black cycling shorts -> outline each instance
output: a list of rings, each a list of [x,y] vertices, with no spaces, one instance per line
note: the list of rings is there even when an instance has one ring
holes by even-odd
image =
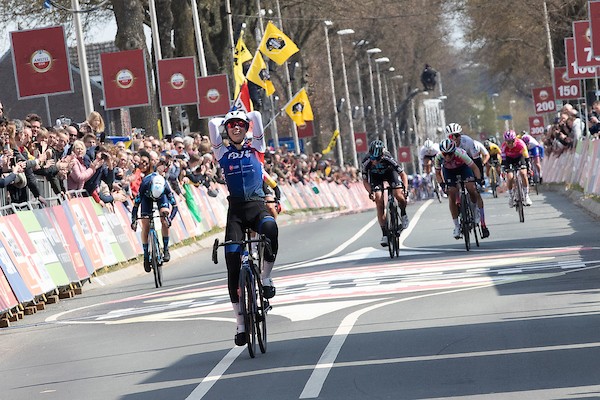
[[[518,158],[514,158],[506,157],[502,162],[502,167],[506,170],[510,169],[511,164],[514,168],[515,169],[519,169],[524,168],[528,165],[525,159],[522,155]]]
[[[395,170],[388,170],[383,174],[370,174],[370,178],[369,182],[371,186],[371,192],[383,191],[384,186],[383,183],[387,181],[390,187],[395,188],[403,187],[403,184],[397,171]]]

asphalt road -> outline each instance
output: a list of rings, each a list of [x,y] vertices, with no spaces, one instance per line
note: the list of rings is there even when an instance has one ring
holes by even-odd
[[[534,205],[526,209],[525,223],[519,223],[515,211],[507,207],[506,198],[486,199],[486,217],[491,236],[469,252],[452,235],[452,224],[446,203],[422,202],[409,206],[410,226],[403,234],[401,256],[393,261],[378,243],[381,233],[374,220],[374,212],[283,224],[280,229],[280,251],[274,274],[277,292],[268,320],[269,338],[268,351],[251,360],[245,348],[233,346],[234,320],[226,292],[224,259],[214,266],[208,249],[173,261],[164,270],[164,288],[155,290],[151,275],[142,273],[131,279],[85,291],[81,296],[61,302],[0,331],[0,399],[32,399],[194,399],[545,399],[600,398],[600,253],[596,220],[558,194],[550,192],[533,197]]]

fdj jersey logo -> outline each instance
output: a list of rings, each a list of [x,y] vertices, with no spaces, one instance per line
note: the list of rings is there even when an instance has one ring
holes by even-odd
[[[185,86],[186,81],[184,76],[180,73],[175,73],[171,76],[170,80],[170,84],[172,88],[178,90],[184,88]]]
[[[228,159],[235,159],[248,158],[251,156],[252,152],[251,150],[244,150],[244,151],[237,153],[239,152],[232,152],[228,154]]]
[[[125,89],[129,88],[133,85],[134,81],[134,77],[132,72],[131,71],[127,69],[123,69],[118,72],[116,76],[116,82],[117,84],[120,88]]]
[[[39,73],[44,73],[51,69],[52,65],[52,56],[48,51],[44,50],[37,50],[32,54],[30,62],[34,70]]]

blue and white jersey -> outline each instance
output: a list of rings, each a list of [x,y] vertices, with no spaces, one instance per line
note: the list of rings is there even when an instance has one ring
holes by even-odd
[[[253,111],[246,114],[251,121],[252,139],[250,143],[246,141],[239,150],[233,145],[225,147],[222,141],[220,130],[223,122],[223,118],[214,118],[209,121],[209,133],[213,148],[213,153],[223,170],[226,182],[230,195],[230,199],[239,201],[260,200],[264,199],[262,164],[260,160],[260,154],[265,152],[265,143],[263,131],[262,118],[259,112]]]

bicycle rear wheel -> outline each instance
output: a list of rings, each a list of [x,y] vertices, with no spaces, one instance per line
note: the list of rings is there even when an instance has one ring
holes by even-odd
[[[160,254],[160,246],[158,242],[158,238],[156,232],[152,230],[151,235],[151,266],[153,271],[155,283],[155,287],[158,288],[162,286],[162,266],[159,260]]]
[[[255,294],[253,287],[253,277],[246,267],[242,266],[240,273],[240,296],[239,301],[240,305],[240,309],[244,318],[244,323],[246,335],[248,352],[251,358],[255,358],[256,348],[255,312],[256,306]]]
[[[520,176],[516,173],[515,172],[516,194],[516,202],[515,206],[517,213],[518,213],[520,222],[523,223],[524,221],[524,201],[523,188]]]
[[[398,219],[397,210],[394,203],[388,200],[387,221],[388,230],[387,234],[388,244],[388,250],[391,258],[393,259],[395,256],[397,251],[396,248],[398,240],[396,240],[398,232]]]
[[[492,189],[492,194],[494,198],[498,198],[497,186],[498,188],[498,178],[497,171],[493,165],[490,170],[490,185]]]
[[[262,295],[262,289],[259,289],[257,297],[258,301],[258,306],[256,312],[255,322],[256,326],[256,333],[260,350],[264,354],[267,349],[267,308],[269,307],[268,302]],[[260,283],[256,282],[257,288]]]
[[[464,192],[461,195],[460,216],[461,222],[460,220],[462,234],[464,239],[466,250],[469,251],[470,249],[470,229],[469,210],[469,206],[467,196]]]

